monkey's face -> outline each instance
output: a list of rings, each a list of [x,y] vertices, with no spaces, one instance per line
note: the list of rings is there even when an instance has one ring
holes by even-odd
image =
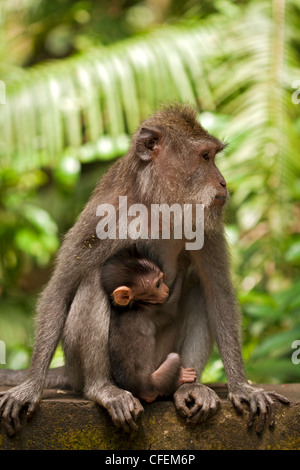
[[[225,147],[222,143],[211,137],[211,139],[203,141],[195,139],[187,140],[185,146],[177,149],[176,154],[174,150],[174,155],[176,174],[173,171],[173,181],[176,181],[177,190],[182,202],[186,204],[203,204],[206,211],[221,213],[228,198],[228,193],[225,179],[217,167],[215,162],[216,156]]]
[[[113,299],[116,305],[125,306],[130,304],[131,301],[136,302],[140,301],[152,304],[161,304],[167,301],[169,293],[169,289],[164,282],[164,274],[157,269],[154,269],[146,274],[138,275],[135,280],[134,285],[130,287],[123,285],[115,289],[113,293]]]
[[[188,162],[187,165],[190,169],[187,176],[187,184],[190,189],[194,202],[203,204],[206,210],[208,209],[212,211],[221,212],[228,199],[229,194],[226,186],[226,182],[223,176],[217,167],[215,161],[216,155],[222,151],[224,147],[222,143],[218,141],[211,140],[206,142],[195,142],[190,145],[190,151],[187,157]]]
[[[141,179],[140,192],[151,203],[164,204],[180,204],[183,208],[183,204],[203,204],[207,214],[221,215],[228,198],[228,193],[225,180],[215,164],[215,156],[224,149],[225,145],[216,138],[212,136],[200,125],[192,111],[188,109],[183,111],[178,108],[169,112],[167,110],[159,113],[150,120],[149,125],[141,128],[137,137],[136,146],[136,155],[141,162],[140,173]]]
[[[160,271],[157,273],[154,272],[144,276],[140,279],[140,283],[134,296],[134,300],[138,300],[153,304],[161,304],[166,302],[168,298],[169,294],[169,290],[168,286],[164,282],[164,274]]]

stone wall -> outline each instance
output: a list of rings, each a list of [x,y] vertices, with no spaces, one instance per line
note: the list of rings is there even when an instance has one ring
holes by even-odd
[[[263,385],[264,390],[274,390],[290,399],[292,404],[288,405],[277,404],[276,425],[270,430],[267,426],[261,434],[257,435],[254,428],[247,429],[247,411],[242,415],[237,414],[230,403],[226,399],[227,393],[226,386],[222,384],[212,386],[221,398],[221,406],[218,414],[207,423],[194,426],[186,424],[185,420],[178,415],[171,401],[158,401],[151,404],[144,404],[145,411],[138,430],[128,435],[115,428],[105,410],[91,402],[73,393],[57,390],[45,390],[43,399],[39,408],[30,422],[26,423],[25,415],[22,419],[22,428],[19,434],[13,438],[8,438],[2,426],[0,437],[0,449],[89,449],[112,450],[198,450],[275,449],[300,449],[300,384],[275,385]]]

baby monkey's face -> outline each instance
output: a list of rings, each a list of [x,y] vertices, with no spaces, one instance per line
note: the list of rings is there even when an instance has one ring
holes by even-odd
[[[122,306],[129,306],[130,309],[133,302],[143,302],[153,304],[161,304],[167,301],[169,294],[169,289],[164,282],[165,275],[157,266],[148,264],[147,268],[142,274],[141,272],[132,274],[131,287],[124,285],[122,285],[115,289],[112,296],[115,304]]]
[[[156,304],[160,304],[166,302],[168,298],[169,294],[169,290],[168,286],[164,282],[165,275],[161,271],[157,270],[157,271],[146,274],[148,275],[141,276],[139,284],[137,287],[137,290],[134,296],[134,300],[140,300],[145,301],[149,303]]]

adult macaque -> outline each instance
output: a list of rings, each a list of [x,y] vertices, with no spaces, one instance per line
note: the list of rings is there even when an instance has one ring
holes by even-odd
[[[161,365],[156,370],[155,363],[155,346],[157,332],[171,321],[170,314],[158,306],[165,303],[169,296],[169,289],[164,282],[164,275],[160,266],[144,251],[135,247],[131,249],[123,249],[104,263],[101,270],[101,284],[111,303],[111,313],[109,333],[109,352],[112,376],[116,384],[123,389],[128,390],[135,396],[149,402],[153,401],[159,396],[173,394],[180,385],[196,381],[196,374],[193,368],[184,369],[181,365],[181,360],[178,354],[174,352],[170,353]],[[181,277],[175,284],[170,300],[173,305],[172,318],[178,316],[177,305],[182,285]]]
[[[54,272],[39,301],[35,345],[27,379],[21,384],[4,393],[0,403],[4,425],[10,435],[20,427],[19,412],[22,407],[28,407],[28,414],[32,413],[41,399],[48,368],[58,342],[62,338],[66,361],[66,370],[73,387],[83,392],[85,396],[106,408],[115,424],[127,431],[137,428],[136,421],[143,409],[140,401],[129,392],[118,387],[111,381],[108,345],[110,306],[100,284],[101,267],[105,260],[123,247],[135,243],[130,239],[98,239],[95,231],[99,218],[96,214],[98,204],[109,204],[117,207],[119,196],[127,196],[128,206],[139,202],[149,208],[151,204],[204,204],[205,234],[203,249],[189,251],[190,266],[185,275],[182,291],[178,302],[180,314],[178,319],[159,331],[156,338],[155,367],[159,366],[171,351],[178,351],[184,367],[194,367],[199,378],[208,359],[213,340],[216,341],[226,372],[230,399],[237,410],[242,411],[242,401],[250,405],[250,426],[258,413],[258,431],[262,430],[266,417],[271,426],[274,422],[274,398],[286,403],[286,399],[272,392],[266,392],[247,383],[241,354],[239,336],[239,312],[230,276],[229,262],[222,217],[228,196],[225,180],[215,165],[215,156],[224,149],[224,144],[207,132],[198,122],[196,111],[188,106],[174,105],[161,109],[142,123],[133,137],[128,153],[114,164],[99,183],[77,222],[67,234],[59,252]],[[178,388],[174,395],[175,406],[181,415],[194,423],[206,420],[215,414],[220,400],[214,391],[200,383],[185,383]],[[177,258],[185,246],[185,239],[170,238],[142,240],[161,262],[167,277],[167,283],[170,287],[178,275]]]

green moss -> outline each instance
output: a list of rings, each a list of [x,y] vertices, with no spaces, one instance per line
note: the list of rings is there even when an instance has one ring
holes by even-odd
[[[49,438],[47,446],[48,448],[57,449],[63,449],[68,450],[72,449],[77,450],[115,450],[145,449],[145,441],[143,433],[134,433],[126,434],[120,431],[106,429],[103,433],[103,429],[98,429],[89,425],[80,429],[64,431],[61,429],[57,429]]]
[[[267,450],[300,450],[300,437],[296,436],[297,437],[290,437],[287,439],[274,446],[270,447],[271,448]]]

